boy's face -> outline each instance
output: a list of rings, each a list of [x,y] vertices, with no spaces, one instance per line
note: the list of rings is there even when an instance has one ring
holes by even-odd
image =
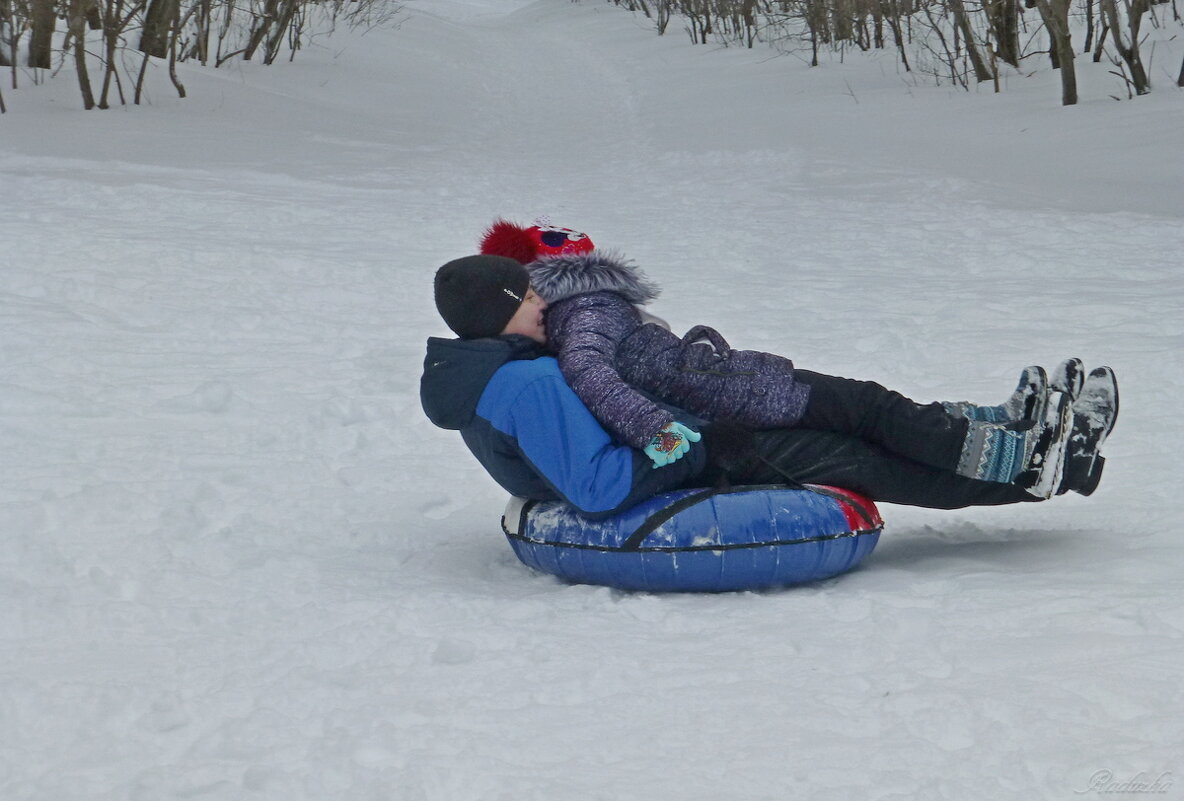
[[[513,334],[525,335],[539,344],[545,344],[546,340],[545,324],[543,313],[548,306],[532,289],[528,289],[526,296],[513,316],[502,331],[502,335]]]

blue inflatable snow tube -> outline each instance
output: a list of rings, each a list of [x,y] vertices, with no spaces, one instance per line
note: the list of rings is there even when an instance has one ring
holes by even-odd
[[[502,528],[518,558],[528,566],[571,582],[653,592],[717,592],[764,589],[826,579],[853,569],[874,549],[884,524],[871,500],[850,491],[827,487],[794,489],[778,486],[743,486],[721,490],[683,490],[660,494],[612,518],[593,521],[580,516],[572,506],[558,501],[538,502],[512,499],[502,520]]]

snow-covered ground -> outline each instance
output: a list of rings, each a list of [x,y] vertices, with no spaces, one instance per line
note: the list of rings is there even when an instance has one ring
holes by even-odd
[[[1174,505],[1180,493],[1184,379],[1184,93],[1170,85],[1184,48],[1179,31],[1158,30],[1151,96],[1124,103],[1108,66],[1081,62],[1082,104],[1062,109],[1055,74],[1010,75],[1004,94],[966,93],[900,73],[890,52],[813,68],[766,50],[694,48],[676,31],[659,39],[644,20],[601,2],[411,0],[399,28],[320,40],[291,64],[182,71],[190,97],[179,101],[159,74],[148,107],[83,113],[68,78],[6,94],[0,133],[0,795],[7,801],[622,799],[1090,799],[1158,780],[1161,798],[1184,798],[1184,543]],[[882,381],[922,399],[1002,400],[1024,365],[1075,356],[1116,368],[1125,394],[1100,492],[1023,507],[945,512],[883,506],[888,531],[860,571],[818,585],[760,594],[653,596],[566,585],[518,565],[497,528],[504,497],[452,434],[432,428],[417,406],[423,339],[446,333],[430,302],[434,267],[472,250],[481,228],[499,214],[525,221],[543,212],[636,259],[666,290],[655,310],[678,327],[714,323],[737,345],[785,352],[803,367]]]

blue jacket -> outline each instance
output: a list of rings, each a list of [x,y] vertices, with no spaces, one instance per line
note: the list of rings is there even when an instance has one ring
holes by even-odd
[[[605,517],[625,509],[658,492],[694,484],[694,478],[702,472],[706,463],[704,447],[694,447],[675,464],[656,469],[645,454],[614,441],[565,382],[555,359],[526,337],[507,336],[473,340],[429,338],[421,387],[421,403],[429,419],[440,428],[460,431],[465,443],[494,480],[514,496],[540,500],[564,499],[590,518]]]

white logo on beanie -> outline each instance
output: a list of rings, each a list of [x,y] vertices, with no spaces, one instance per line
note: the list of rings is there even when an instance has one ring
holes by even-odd
[[[503,288],[502,291],[511,297],[519,303],[523,303],[523,298],[518,295],[514,293],[508,288]]]

